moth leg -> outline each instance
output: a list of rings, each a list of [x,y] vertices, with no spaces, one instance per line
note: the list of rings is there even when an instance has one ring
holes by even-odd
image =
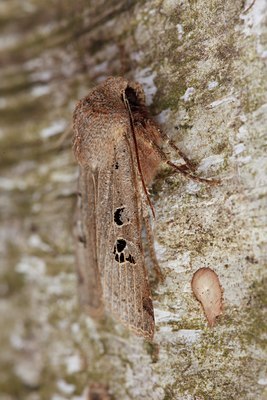
[[[164,160],[166,164],[170,165],[172,168],[178,171],[185,176],[197,182],[204,183],[206,183],[212,186],[220,183],[220,180],[215,179],[203,178],[193,174],[184,169],[183,166],[178,166],[170,161],[168,160]]]
[[[204,183],[206,183],[210,185],[216,185],[220,183],[220,180],[206,178],[202,178],[192,173],[190,169],[189,172],[187,166],[183,165],[179,166],[175,164],[170,161],[169,160],[166,155],[156,143],[152,141],[148,141],[153,149],[156,153],[161,158],[162,162],[169,165],[174,169],[181,173],[183,175],[197,182]]]
[[[154,244],[154,238],[153,233],[149,219],[149,215],[145,215],[144,217],[145,227],[147,235],[149,250],[150,255],[157,277],[159,281],[163,282],[164,278],[163,274],[159,265],[158,262],[155,251]]]
[[[185,162],[184,168],[189,170],[192,172],[194,172],[196,168],[196,165],[190,160],[188,158],[182,150],[176,145],[172,139],[170,139],[168,135],[162,131],[161,132],[161,137],[164,139],[165,143],[169,144],[179,155],[184,161]]]

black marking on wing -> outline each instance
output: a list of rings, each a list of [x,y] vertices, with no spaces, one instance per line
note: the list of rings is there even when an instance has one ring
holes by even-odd
[[[119,263],[123,263],[126,261],[127,261],[131,264],[135,264],[135,262],[134,258],[129,252],[129,250],[127,246],[127,242],[124,239],[120,238],[121,239],[117,239],[115,246],[114,244],[113,254],[115,254],[115,260]]]

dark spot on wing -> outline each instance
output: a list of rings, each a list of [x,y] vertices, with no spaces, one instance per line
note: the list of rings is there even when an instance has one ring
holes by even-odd
[[[131,254],[129,252],[126,241],[123,239],[117,239],[116,244],[115,244],[113,249],[113,253],[115,256],[115,260],[119,263],[123,263],[126,261],[127,261],[132,264],[135,264],[135,260]]]
[[[126,261],[130,262],[131,264],[135,264],[135,261],[131,254],[130,253],[128,257],[126,257]]]
[[[125,250],[126,245],[126,241],[123,239],[118,239],[116,245],[117,250],[119,253],[123,252],[124,248]]]
[[[124,207],[120,207],[122,208],[119,208],[115,211],[114,216],[114,222],[119,226],[123,225],[123,220],[122,218],[123,212],[125,208]]]

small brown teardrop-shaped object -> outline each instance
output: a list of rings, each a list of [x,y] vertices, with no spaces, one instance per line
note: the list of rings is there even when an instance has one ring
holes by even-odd
[[[223,291],[221,287],[219,279],[216,273],[212,269],[208,268],[201,268],[194,273],[191,283],[192,290],[197,299],[201,302],[203,308],[210,327],[214,326],[216,319],[222,312],[223,308],[222,299],[222,295]]]

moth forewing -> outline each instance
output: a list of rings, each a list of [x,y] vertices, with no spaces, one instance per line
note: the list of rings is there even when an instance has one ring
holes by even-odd
[[[105,302],[108,308],[135,331],[143,336],[152,337],[154,330],[154,317],[152,304],[145,265],[141,237],[142,221],[140,188],[141,188],[137,173],[135,164],[131,150],[130,144],[126,138],[118,143],[115,150],[115,155],[116,165],[114,169],[113,186],[115,196],[113,197],[112,206],[114,219],[113,224],[113,231],[110,235],[111,241],[114,245],[113,252],[113,258],[108,258],[110,265],[109,272],[112,276],[112,285],[106,285],[106,291],[107,295]],[[112,308],[109,303],[109,298],[112,298]],[[118,211],[120,215],[118,220]]]
[[[100,278],[100,273],[97,262],[96,244],[96,227],[94,215],[95,215],[95,189],[94,178],[90,170],[85,170],[80,167],[78,190],[78,198],[76,212],[76,217],[74,233],[76,242],[76,267],[78,279],[79,298],[81,303],[91,316],[100,317],[103,313],[102,288]],[[88,260],[90,260],[91,268],[88,268]]]
[[[148,167],[148,160],[152,161],[154,156],[149,144],[159,132],[150,120],[144,104],[144,92],[139,84],[131,83],[122,78],[109,78],[78,103],[74,115],[74,151],[80,167],[80,189],[82,205],[81,217],[85,240],[85,246],[76,234],[77,248],[77,261],[83,295],[82,302],[86,303],[90,315],[95,316],[94,306],[101,309],[103,301],[106,310],[109,311],[137,334],[152,339],[154,331],[154,313],[144,260],[141,232],[143,222],[142,205],[142,191],[153,175]],[[154,132],[146,132],[151,123]],[[157,167],[154,162],[152,169]]]

